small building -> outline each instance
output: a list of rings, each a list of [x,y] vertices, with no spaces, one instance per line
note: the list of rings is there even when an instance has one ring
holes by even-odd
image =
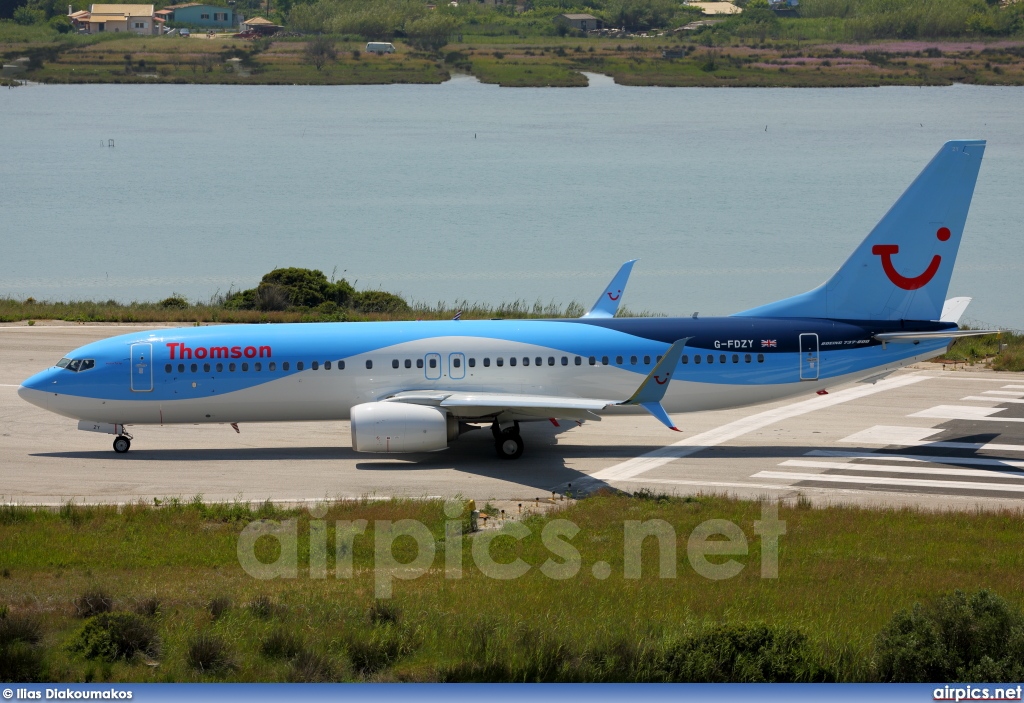
[[[154,17],[154,5],[128,4],[92,4],[87,17],[83,11],[73,14],[72,23],[82,31],[89,34],[96,34],[106,32],[129,32],[141,35],[160,35],[163,22]]]
[[[255,17],[241,22],[241,29],[243,33],[249,32],[257,34],[268,35],[275,33],[283,27],[261,17]]]
[[[602,22],[597,18],[589,14],[561,14],[555,17],[555,23],[582,31],[587,32],[602,28]]]
[[[160,10],[157,14],[165,17],[168,22],[195,27],[233,28],[238,24],[234,10],[229,8],[198,3],[183,3],[185,4],[169,5]]]

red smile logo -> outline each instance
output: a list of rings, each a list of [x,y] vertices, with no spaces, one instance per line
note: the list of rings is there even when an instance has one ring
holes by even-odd
[[[611,301],[617,301],[621,296],[622,290],[621,292],[621,289],[617,291],[618,295],[613,295],[612,291],[608,291],[607,294]]]
[[[891,282],[898,287],[905,290],[916,290],[928,284],[936,274],[941,264],[941,256],[935,254],[924,272],[915,277],[905,277],[896,270],[891,257],[899,252],[899,245],[874,245],[871,254],[880,256],[883,269]],[[947,241],[951,235],[950,229],[941,226],[936,233],[936,237],[941,241]]]
[[[663,385],[668,382],[670,375],[671,374],[666,374],[663,380],[660,376],[655,376],[654,379],[658,385]]]

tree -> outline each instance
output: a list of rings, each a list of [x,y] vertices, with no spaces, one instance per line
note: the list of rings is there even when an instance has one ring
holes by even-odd
[[[434,13],[427,17],[407,23],[405,27],[405,31],[410,44],[416,48],[426,51],[438,51],[449,43],[449,38],[459,24],[457,19],[448,15]]]
[[[337,54],[333,39],[321,35],[314,38],[306,44],[305,55],[308,61],[319,71],[324,67],[328,61],[336,60]]]
[[[30,9],[29,7],[25,6],[16,9],[13,14],[14,21],[20,25],[28,26],[44,22],[46,18],[43,10]]]

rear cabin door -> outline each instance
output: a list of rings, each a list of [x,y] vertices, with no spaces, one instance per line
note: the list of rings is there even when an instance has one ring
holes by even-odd
[[[152,343],[137,343],[131,345],[131,391],[136,392],[149,392],[153,391]]]
[[[820,371],[819,350],[819,336],[815,333],[803,333],[799,335],[800,357],[800,381],[811,381],[818,380]]]

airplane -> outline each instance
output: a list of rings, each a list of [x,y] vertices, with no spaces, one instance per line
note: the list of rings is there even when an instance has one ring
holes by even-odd
[[[79,421],[79,429],[115,435],[113,450],[124,454],[132,446],[128,426],[192,423],[237,423],[350,420],[351,446],[356,452],[405,453],[443,450],[466,430],[490,427],[499,458],[517,460],[525,451],[519,425],[526,422],[581,423],[614,412],[647,412],[670,429],[679,431],[673,414],[737,407],[819,392],[853,381],[874,381],[906,365],[942,354],[957,337],[993,333],[989,330],[961,330],[957,324],[970,298],[945,299],[985,148],[985,140],[948,141],[829,281],[808,292],[724,317],[644,318],[615,317],[634,261],[625,263],[588,313],[577,319],[473,320],[213,326],[137,331],[85,345],[23,382],[18,391],[23,400]]]

